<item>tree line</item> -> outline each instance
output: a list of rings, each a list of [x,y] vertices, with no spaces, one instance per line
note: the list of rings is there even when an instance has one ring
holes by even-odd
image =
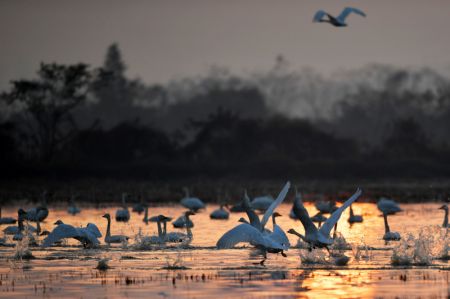
[[[147,84],[138,79],[131,79],[126,76],[126,66],[117,43],[108,48],[103,66],[95,68],[83,63],[68,65],[42,62],[34,80],[12,80],[10,88],[1,94],[2,113],[0,126],[1,152],[4,178],[29,177],[52,177],[63,178],[94,177],[176,179],[189,177],[234,178],[267,178],[292,177],[315,178],[373,178],[450,177],[450,150],[446,135],[450,127],[450,79],[431,69],[410,70],[387,66],[373,65],[325,78],[311,69],[293,70],[284,57],[279,56],[270,70],[238,76],[223,68],[215,67],[204,76],[183,78],[163,84]]]

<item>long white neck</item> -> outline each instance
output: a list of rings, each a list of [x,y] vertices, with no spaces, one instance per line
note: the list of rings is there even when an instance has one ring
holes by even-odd
[[[448,219],[449,213],[448,209],[445,209],[445,214],[444,218],[443,227],[448,227],[448,223],[449,221]]]
[[[109,218],[107,218],[108,224],[107,223],[107,228],[106,237],[110,237],[111,233],[110,234],[111,219]]]
[[[389,233],[390,231],[389,224],[388,226],[387,214],[385,213],[383,213],[385,228],[385,233]]]
[[[163,224],[163,235],[165,236],[167,233],[167,221],[164,221]]]
[[[148,205],[147,207],[146,205],[145,210],[143,221],[147,224],[148,224]]]

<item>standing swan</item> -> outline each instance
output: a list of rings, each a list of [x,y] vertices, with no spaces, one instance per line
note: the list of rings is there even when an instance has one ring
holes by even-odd
[[[167,233],[166,221],[163,222],[164,228],[163,232],[165,241],[175,243],[182,242],[186,245],[187,245],[192,241],[193,237],[192,231],[190,226],[185,226],[186,228],[186,234],[179,232],[173,232]],[[184,215],[186,221],[190,221],[190,217],[191,215],[195,215],[196,214],[191,211],[186,211]],[[165,220],[167,219],[170,220],[170,218],[166,217],[165,216]]]
[[[363,218],[362,215],[355,215],[352,208],[352,205],[350,205],[350,215],[348,219],[348,221],[350,224],[354,223],[358,223],[363,222]]]
[[[350,13],[354,13],[364,17],[366,17],[366,14],[362,11],[356,8],[349,7],[345,7],[339,16],[335,17],[322,10],[317,11],[315,15],[314,14],[313,22],[326,22],[336,27],[344,27],[348,25],[344,22]],[[325,15],[329,19],[324,19]]]
[[[250,220],[250,224],[244,223],[237,226],[227,232],[218,240],[216,245],[218,249],[226,249],[234,247],[237,244],[243,242],[249,243],[254,246],[262,250],[264,258],[261,262],[262,265],[266,258],[266,252],[275,253],[287,250],[289,245],[281,243],[277,238],[270,234],[264,232],[264,227],[267,222],[286,196],[290,187],[290,182],[287,182],[279,194],[277,198],[267,210],[261,221],[259,219],[254,212],[250,214],[250,209],[247,208],[247,213]],[[244,199],[244,203],[248,205],[248,197]],[[278,227],[277,225],[274,230]]]
[[[117,222],[128,222],[130,218],[130,214],[128,208],[126,204],[126,199],[127,195],[126,193],[122,193],[122,209],[119,209],[116,211],[115,218]]]
[[[334,243],[334,239],[330,237],[330,233],[332,229],[338,221],[340,217],[344,210],[360,197],[362,191],[359,187],[356,192],[339,208],[334,212],[331,215],[325,222],[320,229],[317,229],[310,217],[301,200],[297,199],[294,203],[294,212],[299,220],[300,219],[305,230],[305,236],[304,236],[292,229],[287,232],[296,235],[306,242],[310,244],[310,252],[314,247],[321,248],[325,247],[328,251],[329,250],[328,246]]]
[[[229,212],[225,209],[223,204],[221,204],[219,209],[214,210],[210,215],[210,218],[213,219],[219,219],[224,220],[229,219]]]
[[[109,247],[111,243],[122,243],[128,241],[129,237],[128,237],[124,235],[111,235],[111,218],[109,212],[102,216],[102,217],[107,219],[108,223],[107,225],[107,229],[105,237],[105,243],[107,243]]]
[[[383,213],[385,229],[385,233],[383,237],[383,239],[387,241],[390,240],[400,240],[401,238],[400,234],[397,232],[391,232],[388,224],[387,215],[389,215],[385,212]]]
[[[439,209],[441,209],[445,211],[444,220],[442,226],[443,227],[445,228],[450,227],[449,225],[449,221],[448,218],[449,214],[448,205],[444,204],[446,205],[442,205]]]

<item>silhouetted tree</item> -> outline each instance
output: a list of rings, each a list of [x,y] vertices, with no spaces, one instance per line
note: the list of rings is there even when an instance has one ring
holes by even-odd
[[[12,81],[13,86],[11,91],[3,93],[0,97],[10,105],[16,104],[20,109],[18,113],[20,129],[23,132],[27,142],[26,149],[32,151],[31,156],[37,156],[39,160],[47,161],[51,161],[59,148],[60,148],[73,137],[76,130],[76,125],[72,117],[71,112],[75,107],[85,100],[90,86],[92,75],[87,64],[66,65],[41,63],[38,73],[38,79],[34,80],[22,80]]]

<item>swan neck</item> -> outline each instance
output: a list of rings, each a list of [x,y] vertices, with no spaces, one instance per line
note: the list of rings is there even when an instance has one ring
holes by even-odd
[[[189,215],[187,215],[185,216],[186,220],[186,229],[187,235],[191,240],[192,236],[192,232],[190,226],[188,224],[190,221]]]
[[[448,219],[449,213],[448,209],[445,209],[445,214],[444,218],[443,227],[447,227],[448,225],[449,220]]]
[[[163,235],[165,236],[167,233],[167,221],[164,221],[163,224]]]
[[[38,216],[36,223],[36,234],[38,237],[41,232],[41,228],[39,218]]]
[[[354,215],[353,208],[352,210],[352,205],[350,205],[350,217],[353,217]]]
[[[387,214],[385,213],[383,213],[384,222],[385,226],[385,233],[389,233],[390,231],[389,224],[388,226]]]
[[[148,208],[146,205],[145,210],[144,217],[143,221],[146,223],[148,223]]]
[[[107,218],[108,224],[107,223],[107,228],[106,237],[109,237],[110,236],[110,232],[111,220],[110,218]]]
[[[162,239],[163,235],[161,227],[161,223],[159,219],[157,222],[158,231],[158,235],[160,239],[161,237]]]

